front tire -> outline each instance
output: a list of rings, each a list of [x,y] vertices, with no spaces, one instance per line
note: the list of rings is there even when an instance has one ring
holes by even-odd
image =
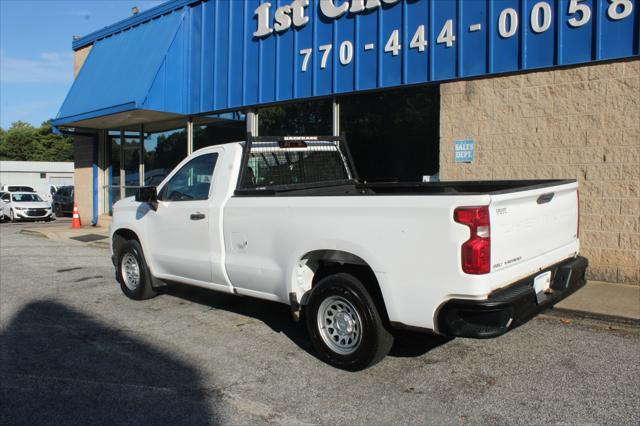
[[[131,299],[136,300],[145,300],[155,297],[157,293],[152,288],[149,270],[146,264],[141,246],[137,240],[129,240],[121,245],[117,253],[117,258],[116,277],[124,294]]]
[[[381,316],[371,296],[361,282],[353,275],[346,273],[339,273],[322,278],[313,289],[305,312],[306,324],[312,343],[321,359],[332,366],[349,371],[357,371],[370,367],[384,358],[388,353],[393,343],[393,337],[384,327]]]
[[[18,222],[18,220],[15,215],[13,210],[10,210],[10,222],[14,223]]]

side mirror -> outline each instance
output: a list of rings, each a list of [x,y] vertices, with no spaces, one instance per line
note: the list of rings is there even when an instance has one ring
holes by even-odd
[[[139,188],[134,199],[138,202],[143,202],[149,204],[154,211],[158,208],[157,192],[157,188],[154,186],[143,187]]]

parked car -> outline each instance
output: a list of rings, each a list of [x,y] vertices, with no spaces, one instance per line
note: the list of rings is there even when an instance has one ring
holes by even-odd
[[[50,221],[52,217],[52,211],[51,204],[43,200],[38,194],[31,192],[12,192],[2,195],[3,207],[3,212],[5,216],[9,217],[12,222],[27,220],[39,220]]]
[[[35,185],[26,185],[22,184],[16,185],[4,185],[1,187],[3,191],[8,192],[34,192],[38,194],[43,200],[51,202],[53,195],[57,192],[58,186],[48,183],[42,183]]]
[[[578,185],[574,180],[397,183],[368,183],[358,179],[343,139],[334,137],[262,138],[199,149],[181,162],[158,187],[144,187],[137,195],[116,202],[111,226],[112,258],[121,289],[127,297],[138,300],[153,297],[162,282],[174,282],[289,304],[295,319],[304,318],[312,342],[321,359],[334,366],[352,371],[368,367],[383,358],[392,347],[392,328],[405,328],[455,337],[487,338],[498,336],[518,326],[583,286],[587,260],[579,256]]]
[[[2,222],[5,220],[4,209],[5,202],[2,199],[5,193],[6,192],[0,191],[0,222]]]
[[[57,192],[53,195],[53,199],[52,203],[54,212],[57,217],[61,217],[65,214],[71,215],[73,211],[74,197],[74,186],[63,186],[58,188]]]
[[[35,191],[46,201],[53,202],[53,197],[58,190],[58,186],[48,183],[44,184],[36,185]]]

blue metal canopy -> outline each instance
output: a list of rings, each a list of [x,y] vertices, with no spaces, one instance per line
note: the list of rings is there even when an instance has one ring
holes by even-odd
[[[242,109],[266,104],[396,87],[626,58],[637,58],[640,53],[640,15],[638,0],[311,0],[174,0],[74,41],[74,50],[92,45],[91,51],[53,125],[102,128],[163,120],[170,114],[176,117]],[[108,117],[98,123],[96,117]]]
[[[149,100],[149,93],[156,82],[159,73],[164,69],[165,59],[173,44],[184,20],[184,9],[151,19],[146,23],[129,28],[96,41],[71,88],[53,124],[58,125],[67,125],[95,118],[123,112],[144,109],[173,113],[181,113],[175,105],[168,104],[156,96],[154,100]],[[166,81],[162,75],[162,84],[171,85],[171,81]]]

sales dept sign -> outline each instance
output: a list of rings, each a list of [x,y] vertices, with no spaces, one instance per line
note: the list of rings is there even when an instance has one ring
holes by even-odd
[[[474,140],[456,140],[454,147],[454,163],[471,163],[474,159]]]

